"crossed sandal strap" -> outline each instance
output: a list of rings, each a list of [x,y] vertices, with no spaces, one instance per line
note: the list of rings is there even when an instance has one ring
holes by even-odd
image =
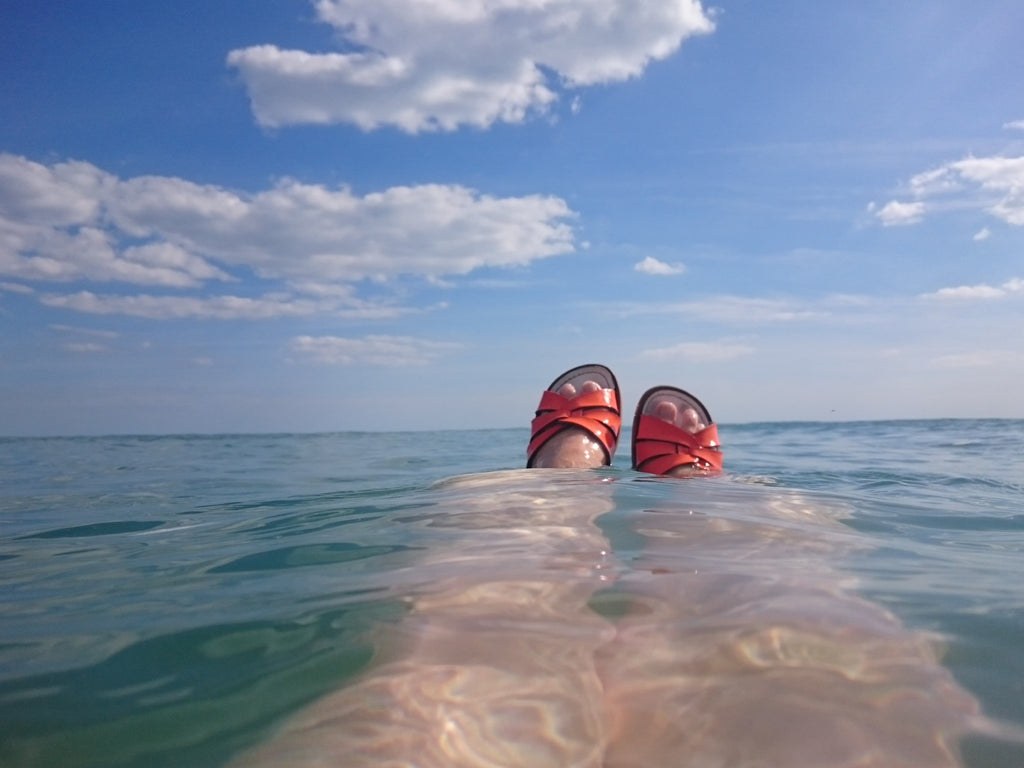
[[[691,433],[675,425],[649,415],[640,415],[638,423],[634,428],[634,468],[640,471],[659,475],[663,475],[680,466],[694,466],[700,469],[718,471],[722,469],[723,461],[716,424],[712,424],[695,433]]]
[[[535,455],[546,442],[568,426],[581,427],[603,446],[606,456],[606,463],[610,465],[618,442],[621,426],[618,385],[611,372],[602,366],[581,366],[567,372],[557,379],[548,390],[543,393],[531,426],[531,438],[527,451],[528,467],[532,466]],[[612,384],[593,392],[583,393],[570,398],[565,397],[554,391],[568,381],[579,381],[584,379],[593,380],[599,384]]]
[[[638,402],[633,422],[632,443],[633,468],[639,471],[660,475],[668,474],[678,467],[689,467],[708,472],[721,471],[723,462],[716,425],[707,409],[700,400],[685,390],[672,386],[656,386],[647,390]]]

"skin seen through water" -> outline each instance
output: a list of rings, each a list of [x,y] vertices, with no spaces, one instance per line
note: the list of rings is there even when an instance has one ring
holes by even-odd
[[[438,484],[431,526],[444,536],[417,565],[417,586],[409,591],[409,616],[380,638],[378,663],[359,680],[319,700],[280,726],[265,742],[239,758],[233,766],[608,766],[908,766],[958,766],[957,737],[984,727],[976,701],[941,667],[930,639],[906,629],[889,612],[852,594],[846,577],[830,565],[857,543],[849,531],[796,494],[713,479],[653,481],[678,483],[678,503],[627,514],[629,526],[642,543],[625,561],[617,557],[597,519],[615,513],[614,484],[589,471],[535,469],[458,478]],[[594,610],[603,603],[616,605],[615,611]]]

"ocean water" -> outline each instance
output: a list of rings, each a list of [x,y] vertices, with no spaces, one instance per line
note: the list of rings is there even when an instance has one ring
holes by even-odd
[[[320,434],[0,439],[0,766],[178,766],[363,764],[452,765],[917,765],[1024,766],[1024,420],[722,424],[727,472],[719,478],[659,479],[630,471],[628,439],[611,468],[591,472],[520,470],[526,430]],[[601,724],[606,711],[617,712],[616,731]],[[430,718],[443,711],[442,734]]]

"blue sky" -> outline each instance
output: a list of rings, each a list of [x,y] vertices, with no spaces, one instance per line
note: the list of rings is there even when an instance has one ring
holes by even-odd
[[[944,417],[1024,417],[1024,45],[1024,6],[1017,0],[875,2],[630,0],[193,0],[171,3],[3,2],[0,58],[0,435],[433,429],[526,426],[542,387],[569,365],[603,361],[618,373],[627,412],[651,384],[677,384],[701,396],[719,422]]]

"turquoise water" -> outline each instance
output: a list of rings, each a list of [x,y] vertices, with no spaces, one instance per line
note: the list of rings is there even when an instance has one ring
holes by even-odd
[[[738,575],[768,591],[778,565],[778,596],[763,593],[761,604],[806,598],[800,578],[829,595],[861,597],[893,613],[907,632],[933,637],[943,668],[997,726],[967,736],[962,746],[966,765],[1024,767],[1024,750],[1012,728],[1024,726],[1024,420],[722,425],[728,475],[714,480],[662,480],[630,472],[628,444],[621,446],[613,469],[571,474],[551,485],[547,473],[490,476],[477,485],[435,485],[445,477],[521,467],[526,430],[425,433],[0,439],[0,766],[220,766],[269,739],[280,724],[318,698],[362,678],[389,635],[409,637],[410,600],[422,599],[444,580],[479,580],[488,569],[527,568],[546,574],[563,549],[538,566],[538,552],[512,540],[511,496],[556,494],[566,510],[593,509],[609,550],[596,551],[582,538],[572,558],[592,558],[550,579],[593,581],[593,612],[613,616],[622,601],[601,598],[650,573],[710,572],[709,591]],[[762,520],[760,509],[797,491],[802,502],[820,511],[807,537],[798,518]],[[800,544],[798,558],[763,553],[738,565],[736,534],[745,552],[781,535]],[[697,515],[709,525],[696,539],[679,539],[678,519]],[[662,532],[649,533],[652,510],[674,520]],[[668,621],[687,643],[683,606]],[[758,613],[750,627],[776,618]]]

